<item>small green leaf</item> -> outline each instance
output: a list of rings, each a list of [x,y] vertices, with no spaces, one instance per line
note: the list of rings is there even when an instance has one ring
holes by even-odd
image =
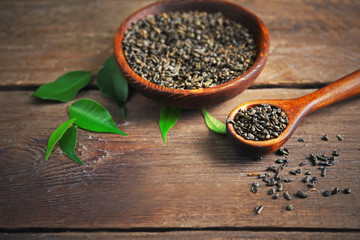
[[[53,132],[48,141],[46,156],[46,162],[48,158],[55,145],[62,137],[69,127],[74,123],[75,119],[71,119],[63,123]]]
[[[128,96],[128,84],[126,80],[120,71],[118,67],[114,55],[106,60],[104,64],[100,70],[97,76],[97,83],[98,87],[103,94],[108,97],[114,99],[120,108],[122,112],[124,119],[125,117],[125,104],[127,100]]]
[[[80,164],[84,164],[77,156],[75,152],[75,149],[77,141],[77,127],[75,126],[71,126],[71,127],[67,129],[67,130],[63,135],[59,141],[59,143],[60,147],[65,154],[69,157],[76,162]]]
[[[163,139],[166,144],[166,136],[168,131],[174,126],[181,115],[182,111],[181,109],[174,108],[166,106],[163,106],[161,110],[159,124]]]
[[[226,128],[225,124],[220,121],[208,113],[204,107],[202,110],[205,120],[205,122],[207,126],[210,130],[215,132],[218,133],[222,134],[226,134]]]
[[[73,71],[65,74],[58,78],[56,81],[42,85],[32,95],[42,99],[51,100],[55,100],[63,102],[67,102],[71,100],[75,97],[79,90],[85,87],[90,82],[91,78],[91,72],[87,71]]]
[[[81,128],[91,131],[96,132],[101,132],[114,133],[123,135],[127,135],[127,134],[119,130],[112,118],[109,112],[102,106],[98,103],[92,100],[83,98],[85,99],[80,99],[75,102],[70,106],[69,111],[70,118],[76,118],[74,124]]]

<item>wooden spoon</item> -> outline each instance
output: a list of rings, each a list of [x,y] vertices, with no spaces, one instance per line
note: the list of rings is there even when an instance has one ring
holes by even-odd
[[[282,146],[291,136],[296,129],[301,119],[309,113],[344,99],[355,96],[360,94],[360,69],[320,89],[314,92],[299,98],[282,100],[277,99],[273,100],[258,100],[252,101],[242,104],[237,107],[230,113],[226,122],[226,127],[228,136],[234,145],[244,154],[258,156],[273,152]],[[281,108],[287,115],[289,119],[289,123],[283,132],[277,138],[269,139],[271,140],[259,141],[247,140],[236,133],[232,122],[239,110],[244,110],[254,106],[262,104],[264,103]]]

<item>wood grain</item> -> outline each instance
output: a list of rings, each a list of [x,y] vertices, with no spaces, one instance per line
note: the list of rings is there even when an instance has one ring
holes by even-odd
[[[126,122],[121,120],[121,114],[116,105],[96,91],[82,91],[79,97],[87,97],[98,101],[110,111],[115,121],[121,122],[120,128],[130,136],[94,133],[79,130],[77,153],[86,165],[79,165],[71,161],[57,148],[48,161],[44,161],[48,137],[55,128],[67,119],[67,108],[71,103],[57,104],[32,99],[27,91],[0,92],[0,104],[2,111],[0,118],[0,217],[0,228],[121,228],[203,228],[207,227],[308,228],[357,230],[360,226],[359,216],[360,206],[359,196],[360,188],[359,164],[360,128],[359,97],[329,106],[314,113],[305,118],[286,146],[291,151],[289,170],[298,168],[298,164],[312,152],[330,154],[336,149],[340,150],[340,161],[328,169],[328,177],[319,179],[318,192],[313,192],[306,200],[295,198],[290,202],[282,198],[273,201],[267,193],[268,188],[262,187],[258,194],[252,194],[249,189],[256,178],[247,176],[248,173],[263,171],[277,159],[276,155],[267,155],[260,161],[241,156],[231,145],[226,137],[209,131],[199,111],[193,110],[185,111],[175,126],[168,134],[168,142],[164,144],[157,124],[161,106],[135,92],[127,105],[128,115]],[[242,102],[263,98],[290,98],[302,96],[314,90],[276,89],[247,90],[234,99],[208,109],[211,114],[224,121],[231,109]],[[354,192],[347,195],[341,193],[325,199],[321,194],[321,190],[350,187]],[[299,190],[307,190],[306,186],[300,182],[302,175],[294,183],[283,186],[292,194]],[[254,215],[254,207],[263,203],[264,209],[261,215]],[[321,172],[308,164],[303,170],[311,170],[317,177]],[[288,212],[284,208],[289,202],[295,206],[294,211]],[[346,140],[341,142],[336,139],[336,134],[342,134]],[[320,139],[326,133],[331,141],[325,142]],[[305,139],[304,144],[296,140],[301,137]]]
[[[117,29],[126,17],[136,10],[152,1],[140,0],[124,1],[108,0],[104,2],[100,0],[88,1],[55,0],[51,1],[3,0],[0,4],[0,70],[0,87],[36,86],[53,81],[63,74],[71,70],[88,70],[97,69],[113,52],[113,39]],[[360,1],[342,1],[338,0],[330,1],[302,1],[282,0],[272,1],[260,0],[258,1],[235,1],[252,11],[261,18],[269,30],[271,43],[270,55],[267,64],[259,78],[255,81],[254,86],[316,86],[331,82],[357,69],[360,64],[359,54],[360,50],[360,22],[358,16],[360,9]]]
[[[0,120],[0,239],[110,239],[115,238],[134,239],[199,239],[239,238],[244,239],[358,239],[360,226],[360,172],[360,125],[359,98],[345,100],[310,114],[302,121],[293,136],[285,145],[291,152],[289,169],[294,170],[311,152],[330,154],[337,148],[340,152],[339,161],[328,169],[327,177],[319,179],[318,190],[305,199],[294,198],[289,202],[282,198],[273,201],[267,194],[268,188],[262,186],[258,194],[250,193],[251,184],[259,179],[248,177],[249,173],[263,171],[279,157],[271,153],[259,161],[240,155],[231,145],[226,137],[209,131],[199,110],[186,110],[168,136],[167,144],[163,143],[157,121],[162,106],[133,91],[127,106],[128,114],[126,121],[121,119],[121,114],[115,103],[102,96],[99,91],[83,90],[77,98],[87,97],[98,101],[108,109],[120,128],[130,136],[94,133],[78,130],[77,154],[86,164],[81,166],[70,160],[56,147],[48,162],[44,162],[47,140],[55,128],[68,119],[67,108],[71,103],[53,103],[32,98],[27,90],[52,81],[70,70],[96,70],[113,52],[113,40],[118,27],[132,12],[154,1],[142,0],[123,1],[111,0],[102,1],[70,0],[1,0],[0,8]],[[265,68],[251,89],[222,104],[206,109],[213,115],[223,121],[234,107],[249,100],[268,98],[293,98],[302,96],[357,69],[360,64],[360,23],[359,19],[360,1],[288,0],[265,1],[235,0],[241,5],[258,15],[269,29],[271,45],[270,54]],[[350,187],[353,192],[348,195],[342,193],[326,198],[321,195],[323,190]],[[292,183],[283,186],[292,194],[307,187],[300,181],[302,174]],[[314,176],[319,176],[320,170],[308,164],[302,170],[312,170]],[[259,216],[254,213],[254,206],[264,204],[264,210]],[[284,209],[289,203],[296,207],[291,213]],[[331,138],[328,142],[320,140],[325,133]],[[337,141],[336,134],[344,135],[344,141]],[[303,143],[297,141],[301,136]]]
[[[177,231],[171,232],[144,232],[116,233],[102,232],[90,233],[86,232],[74,233],[46,233],[38,234],[34,233],[20,234],[0,234],[0,239],[22,240],[23,239],[30,240],[47,239],[45,240],[80,239],[97,239],[101,240],[118,239],[152,239],[161,240],[184,239],[244,239],[242,240],[251,239],[294,239],[306,239],[321,240],[325,239],[329,240],[336,239],[352,240],[360,238],[360,234],[356,232],[331,232],[333,233],[325,232],[303,232],[293,231],[283,232],[261,231],[185,231]]]

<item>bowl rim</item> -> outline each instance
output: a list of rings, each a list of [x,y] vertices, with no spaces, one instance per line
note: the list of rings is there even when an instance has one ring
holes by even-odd
[[[160,0],[142,7],[129,15],[121,24],[116,33],[114,40],[114,54],[119,67],[122,72],[127,74],[131,79],[126,78],[130,84],[135,82],[148,89],[151,89],[155,92],[166,94],[187,95],[200,95],[223,91],[226,91],[238,86],[241,82],[245,82],[259,71],[258,68],[262,69],[266,62],[269,52],[270,39],[268,30],[260,18],[249,10],[236,3],[223,0],[183,0],[179,2],[204,3],[218,3],[232,6],[242,12],[244,12],[256,20],[260,34],[264,40],[261,45],[257,44],[257,49],[258,51],[257,56],[252,66],[240,75],[224,83],[212,87],[195,89],[181,89],[166,87],[153,83],[137,74],[130,66],[127,61],[123,49],[123,40],[125,36],[125,33],[134,21],[135,20],[129,21],[139,15],[143,15],[142,18],[143,18],[152,13],[142,14],[145,10],[154,8],[159,5],[176,3],[178,1]],[[249,31],[252,30],[248,27]],[[162,12],[168,12],[167,10]],[[129,24],[127,28],[125,26]]]

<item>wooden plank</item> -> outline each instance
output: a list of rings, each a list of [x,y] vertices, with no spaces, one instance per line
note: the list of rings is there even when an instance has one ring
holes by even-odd
[[[178,239],[249,239],[308,239],[320,240],[327,239],[329,240],[334,239],[341,239],[348,240],[359,239],[360,234],[356,232],[299,232],[295,231],[283,232],[261,231],[187,231],[177,231],[173,232],[134,232],[125,233],[127,232],[117,233],[102,232],[90,233],[86,232],[76,233],[46,233],[38,234],[34,233],[14,234],[0,234],[0,239],[3,240],[7,239],[16,240],[24,239],[29,240],[47,239],[45,240],[78,239],[99,239],[103,240],[114,239],[161,239],[165,240]]]
[[[113,38],[117,29],[121,23],[130,13],[152,1],[141,0],[125,1],[109,0],[105,2],[100,0],[86,1],[55,0],[51,1],[5,0],[0,2],[0,73],[0,87],[13,86],[36,86],[53,81],[63,74],[71,70],[90,70],[99,68],[102,64],[112,53]],[[300,1],[282,0],[275,3],[265,0],[257,1],[236,1],[258,15],[269,29],[271,41],[271,53],[264,71],[253,86],[261,86],[268,85],[275,86],[279,85],[296,86],[329,83],[357,69],[360,64],[360,59],[358,55],[360,51],[360,23],[358,16],[360,9],[360,1]]]
[[[305,85],[314,86],[314,84],[322,84],[331,82],[358,69],[360,59],[357,53],[360,51],[360,44],[348,38],[354,37],[360,39],[360,31],[357,13],[360,9],[360,2],[342,1],[295,1],[284,1],[279,5],[269,1],[264,1],[260,5],[248,7],[260,16],[269,30],[271,42],[271,47],[269,59],[265,68],[257,83],[275,86],[282,85]]]
[[[71,103],[58,104],[42,101],[29,97],[31,92],[24,91],[0,92],[0,106],[2,110],[0,119],[0,228],[162,228],[247,227],[344,229],[360,229],[359,217],[360,207],[359,195],[360,189],[359,163],[360,157],[360,114],[359,110],[360,98],[351,99],[328,107],[306,117],[286,146],[291,152],[288,170],[298,168],[298,164],[312,152],[330,154],[336,149],[340,150],[340,161],[328,168],[328,177],[319,179],[318,192],[311,192],[307,199],[293,198],[290,202],[282,198],[274,201],[267,193],[268,187],[261,187],[258,194],[250,193],[251,184],[259,179],[247,176],[251,172],[263,171],[279,157],[274,154],[267,155],[260,161],[241,156],[231,145],[226,137],[209,131],[199,111],[193,110],[184,111],[177,124],[168,134],[168,142],[164,144],[157,124],[161,105],[150,100],[137,93],[133,93],[127,105],[128,116],[126,121],[122,121],[116,105],[97,91],[82,91],[79,97],[87,97],[98,101],[110,111],[116,122],[120,122],[120,128],[130,136],[94,133],[79,130],[77,153],[86,165],[79,165],[71,161],[57,148],[48,161],[44,162],[47,139],[56,127],[68,119],[67,108]],[[208,109],[211,114],[224,121],[227,115],[236,105],[249,100],[265,98],[293,98],[309,93],[312,89],[264,89],[246,91],[232,100]],[[354,192],[348,195],[342,193],[326,198],[321,195],[321,190],[350,187]],[[292,194],[299,190],[307,190],[306,185],[300,182],[304,175],[300,174],[293,183],[283,185]],[[319,169],[308,164],[302,169],[312,171],[316,177],[320,174]],[[254,207],[260,204],[265,207],[260,216],[254,213]],[[289,213],[284,207],[290,203],[296,208]],[[336,139],[336,134],[342,134],[345,139],[341,142]],[[331,141],[325,142],[320,139],[326,133]],[[305,139],[303,143],[296,140],[301,137]]]

